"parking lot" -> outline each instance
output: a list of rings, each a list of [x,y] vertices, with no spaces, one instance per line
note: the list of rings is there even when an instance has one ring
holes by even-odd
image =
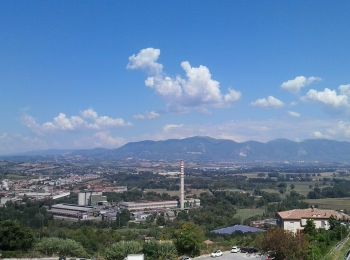
[[[215,259],[220,260],[249,260],[247,259],[256,260],[265,260],[266,258],[265,256],[255,255],[253,254],[251,255],[243,253],[237,253],[223,252],[223,256],[219,257],[213,258],[209,256],[202,256],[193,258],[193,259],[204,260],[211,260]]]

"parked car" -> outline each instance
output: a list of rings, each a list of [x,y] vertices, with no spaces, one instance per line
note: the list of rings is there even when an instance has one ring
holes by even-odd
[[[191,258],[187,256],[183,256],[182,258],[181,256],[181,260],[193,260]]]
[[[231,253],[236,253],[240,252],[240,251],[239,247],[235,246],[233,246],[231,250]]]
[[[219,257],[223,255],[222,251],[220,250],[216,250],[215,252],[211,253],[211,257]]]
[[[240,247],[240,252],[245,253],[252,254],[254,253],[258,253],[258,250],[254,248],[250,247],[242,247],[241,249]]]

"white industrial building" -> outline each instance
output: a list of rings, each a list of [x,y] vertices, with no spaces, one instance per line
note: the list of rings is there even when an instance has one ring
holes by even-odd
[[[170,201],[151,201],[131,202],[123,202],[119,203],[119,207],[126,210],[131,211],[145,211],[150,210],[169,209],[173,209],[178,207],[178,201],[174,200]]]
[[[99,220],[102,218],[99,218],[97,213],[98,213],[93,207],[89,206],[80,206],[68,204],[54,204],[56,205],[52,205],[48,212],[52,213],[54,219],[65,220],[75,221],[84,220],[82,221],[91,220]]]
[[[107,197],[102,195],[102,192],[85,191],[83,192],[79,192],[78,197],[78,205],[81,206],[92,206],[96,205],[100,203],[106,203],[107,201]]]

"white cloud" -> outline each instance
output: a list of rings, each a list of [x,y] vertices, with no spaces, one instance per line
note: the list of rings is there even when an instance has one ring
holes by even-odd
[[[333,90],[326,88],[322,91],[318,91],[314,89],[309,90],[306,95],[306,96],[303,97],[303,100],[307,100],[321,103],[327,106],[329,106],[335,108],[346,107],[349,105],[348,100],[348,96],[347,96],[343,94],[338,94],[336,90]]]
[[[343,84],[345,85],[341,85],[338,87],[340,94],[345,95],[349,97],[350,95],[350,84]]]
[[[155,91],[160,96],[166,100],[171,106],[180,107],[201,107],[205,106],[218,107],[222,107],[227,106],[239,100],[241,96],[241,93],[233,89],[229,89],[227,94],[223,94],[220,89],[220,83],[212,78],[212,76],[209,70],[206,66],[192,67],[188,61],[182,61],[181,66],[186,75],[186,78],[179,76],[171,77],[164,74],[162,64],[157,62],[160,54],[160,49],[147,48],[140,51],[140,52],[129,57],[129,63],[126,68],[133,69],[139,69],[146,70],[149,75],[145,81],[145,85]]]
[[[0,154],[11,154],[26,151],[33,150],[33,148],[38,149],[47,149],[48,147],[45,141],[37,137],[32,137],[26,136],[19,134],[15,134],[4,133],[0,134]]]
[[[241,94],[240,92],[233,89],[229,89],[227,94],[225,94],[224,99],[224,101],[228,103],[232,103],[237,101],[241,98]]]
[[[105,147],[112,148],[120,147],[121,145],[125,144],[125,140],[122,138],[116,137],[110,136],[112,135],[108,132],[104,131],[100,132],[98,132],[95,134],[96,140],[95,146]]]
[[[292,116],[293,117],[297,117],[297,118],[301,116],[300,113],[293,111],[288,111],[288,115]]]
[[[163,127],[163,131],[167,132],[181,128],[185,125],[182,124],[168,124]]]
[[[313,137],[319,139],[327,139],[331,138],[329,136],[325,134],[320,131],[314,131],[313,133]]]
[[[160,117],[160,114],[154,111],[149,111],[151,112],[147,112],[142,114],[137,114],[133,116],[135,119],[140,120],[152,120],[156,119]]]
[[[267,98],[262,98],[258,99],[250,104],[252,104],[254,106],[264,108],[279,108],[283,106],[285,104],[282,101],[272,96],[268,96]]]
[[[304,87],[313,83],[318,82],[322,79],[318,77],[312,77],[298,76],[294,78],[294,79],[286,81],[281,84],[281,88],[292,93],[296,93],[298,92]]]
[[[71,131],[89,129],[97,130],[122,127],[131,125],[122,118],[114,118],[107,116],[99,116],[97,112],[92,109],[88,109],[81,112],[80,115],[68,116],[64,113],[60,113],[50,121],[41,124],[36,121],[32,116],[28,115],[23,115],[22,120],[23,124],[34,132],[38,134],[43,134],[56,131]]]
[[[161,63],[157,63],[157,61],[160,55],[160,50],[158,49],[150,48],[146,48],[141,50],[138,54],[135,54],[129,57],[129,62],[127,66],[128,69],[140,69],[148,71],[152,73],[157,73],[155,74],[162,72],[163,67]]]

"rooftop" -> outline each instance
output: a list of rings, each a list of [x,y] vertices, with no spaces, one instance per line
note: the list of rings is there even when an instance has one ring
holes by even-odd
[[[213,233],[220,235],[230,235],[236,233],[244,233],[242,234],[249,233],[255,233],[264,232],[264,230],[258,228],[242,225],[235,225],[233,226],[227,227],[210,231]]]
[[[51,206],[52,209],[61,209],[68,210],[85,211],[90,211],[94,209],[93,207],[87,206],[83,206],[68,204],[56,204]]]
[[[347,215],[341,212],[335,211],[336,210],[323,209],[313,208],[309,208],[307,209],[297,209],[286,211],[278,212],[277,215],[281,217],[283,219],[291,219],[295,220],[296,219],[328,219],[332,216],[333,216],[337,219],[342,220],[350,220],[350,216]]]

